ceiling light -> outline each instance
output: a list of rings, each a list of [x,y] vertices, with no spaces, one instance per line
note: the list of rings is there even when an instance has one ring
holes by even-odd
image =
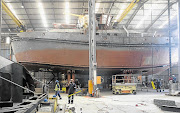
[[[23,4],[21,7],[22,8],[24,8]]]
[[[38,6],[39,10],[41,16],[42,22],[44,25],[44,27],[48,27],[47,20],[46,19],[45,12],[43,6],[41,2],[38,2]]]
[[[69,6],[69,2],[66,2],[65,5],[65,12],[66,24],[69,24],[70,22],[70,17],[69,12],[70,14]]]

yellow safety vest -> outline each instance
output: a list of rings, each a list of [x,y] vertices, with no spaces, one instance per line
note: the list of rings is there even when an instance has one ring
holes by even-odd
[[[55,87],[55,91],[60,91],[60,86],[58,82]],[[59,89],[58,87],[59,85]]]
[[[151,81],[151,82],[153,89],[156,89],[155,85],[153,81]]]

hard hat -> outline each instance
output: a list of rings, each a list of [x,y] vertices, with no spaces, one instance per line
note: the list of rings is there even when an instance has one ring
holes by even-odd
[[[59,81],[57,80],[54,82],[59,83]]]
[[[44,99],[44,102],[48,102],[48,99]]]

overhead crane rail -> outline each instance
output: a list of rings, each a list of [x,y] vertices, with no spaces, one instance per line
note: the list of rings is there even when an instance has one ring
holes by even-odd
[[[16,24],[18,27],[19,29],[20,27],[20,32],[25,32],[26,30],[25,25],[16,17],[8,7],[6,3],[5,4],[4,0],[2,0],[2,6],[3,10],[7,13]]]
[[[140,0],[133,0],[129,5],[124,11],[121,15],[117,20],[118,21],[114,22],[113,26],[117,26],[117,24],[121,22],[127,15],[134,7]]]

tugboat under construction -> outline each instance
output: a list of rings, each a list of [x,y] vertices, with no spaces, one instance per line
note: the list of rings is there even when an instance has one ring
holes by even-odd
[[[67,32],[29,32],[19,33],[17,37],[12,39],[12,46],[17,62],[22,63],[32,63],[54,65],[66,67],[88,68],[89,64],[89,40],[88,35],[80,32],[72,32],[70,34],[67,28]],[[142,38],[141,34],[131,34],[128,38],[126,34],[119,33],[115,33],[108,31],[104,32],[99,30],[96,34],[97,42],[97,69],[133,69],[148,68],[161,66],[162,67],[169,65],[169,52],[168,37],[158,37],[148,36],[144,35]],[[173,64],[177,63],[177,46],[175,42],[178,42],[174,39],[172,39],[172,62]]]

